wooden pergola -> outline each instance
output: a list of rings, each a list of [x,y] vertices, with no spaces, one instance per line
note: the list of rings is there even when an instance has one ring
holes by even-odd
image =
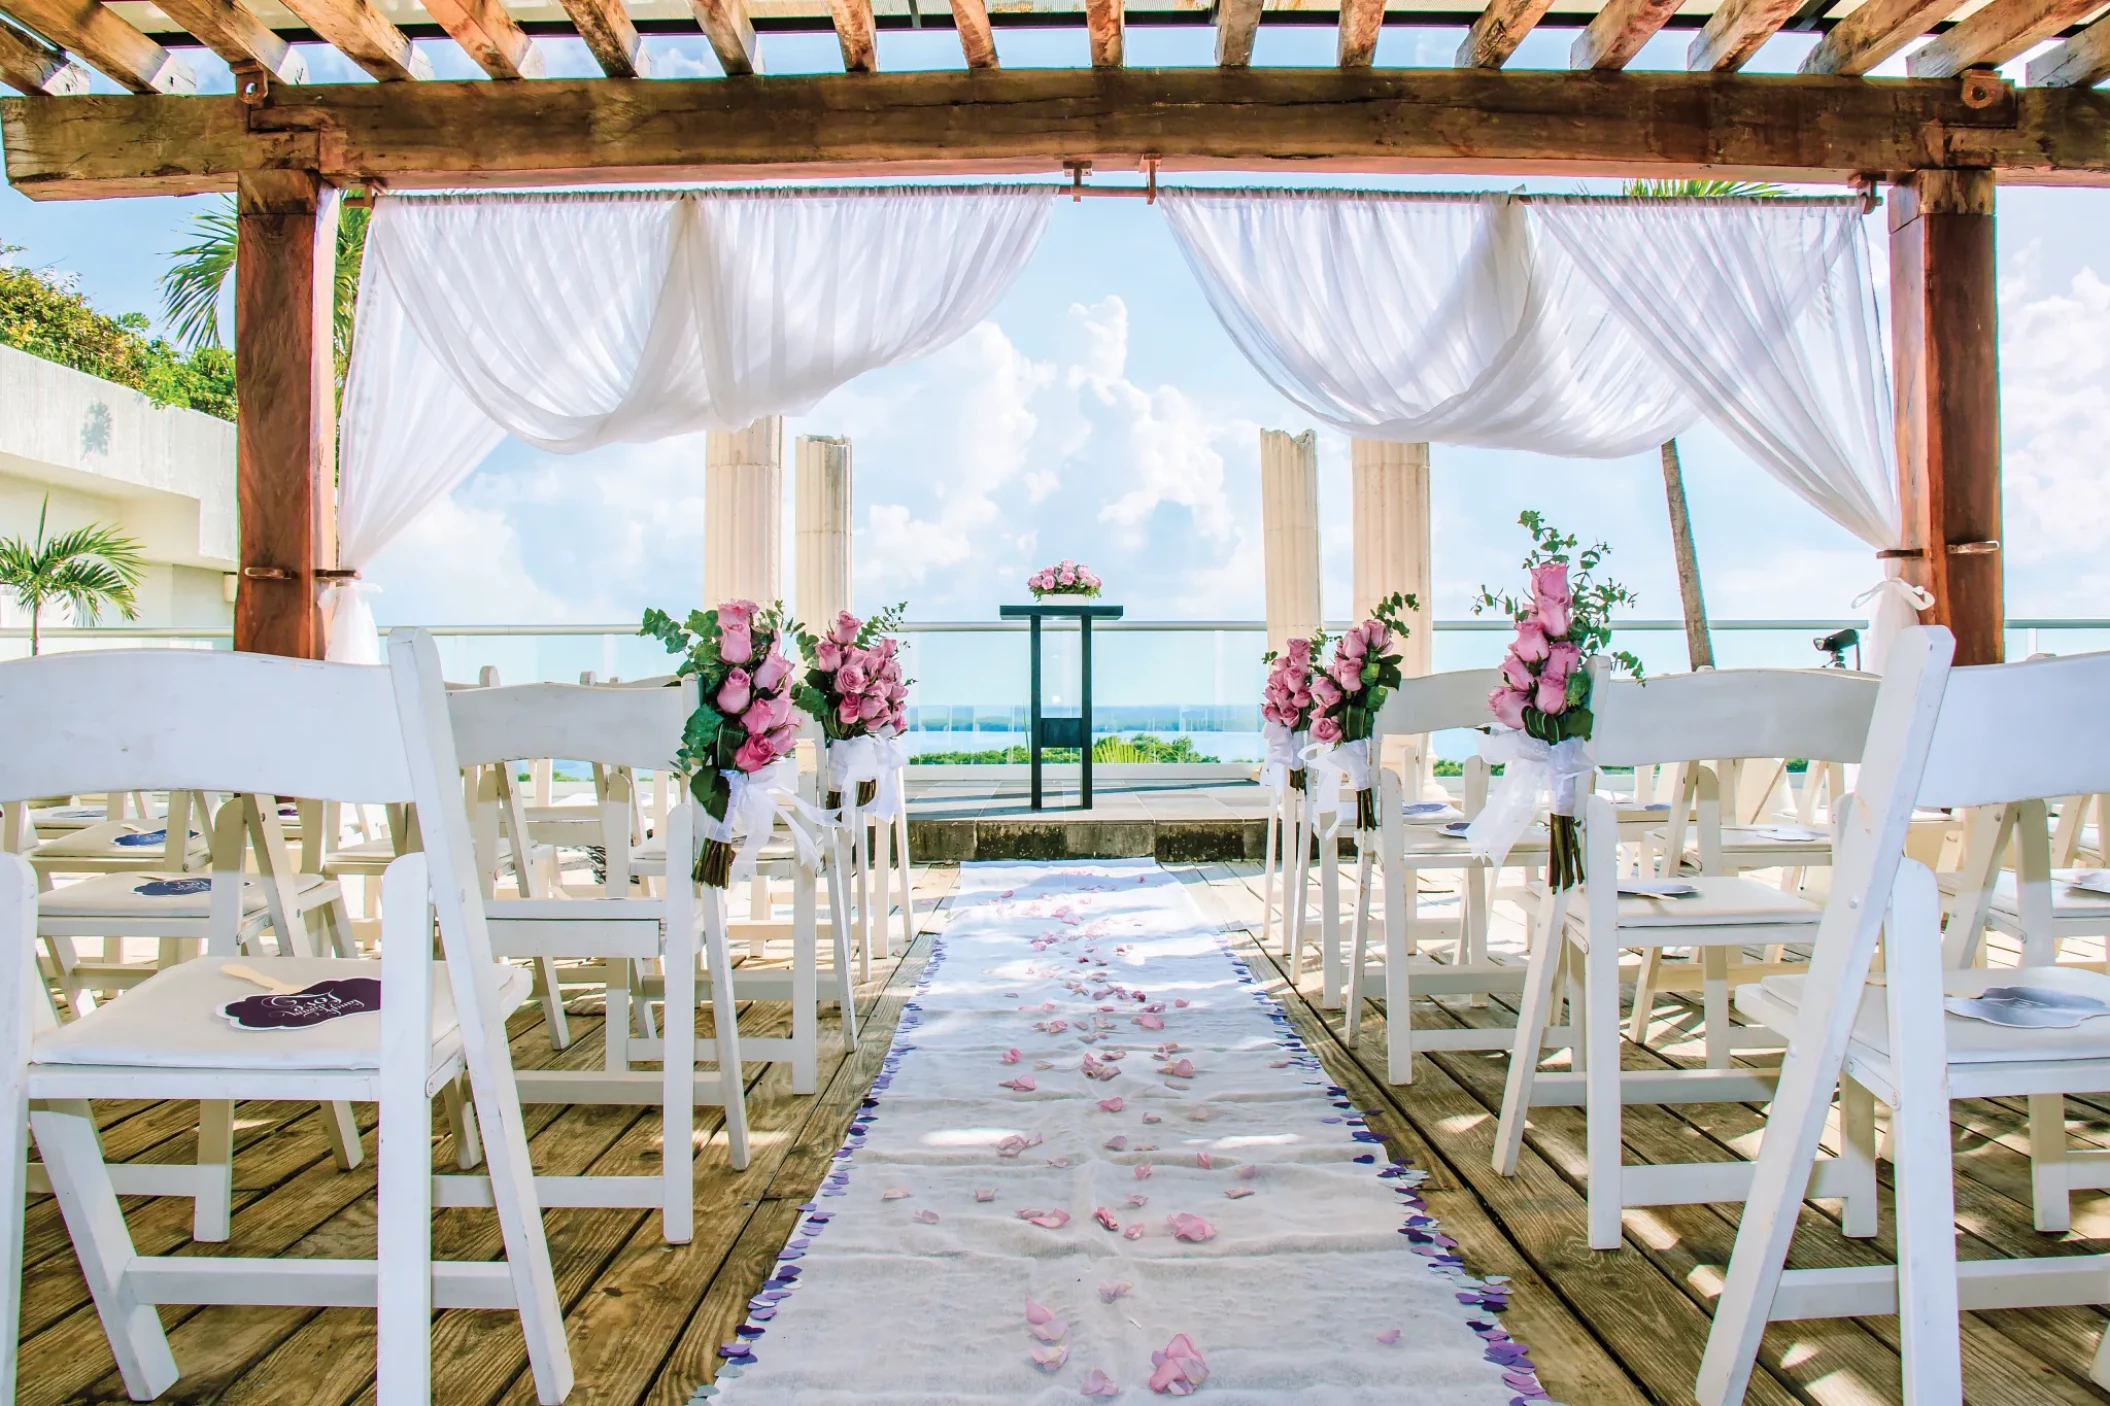
[[[1993,201],[1995,183],[2110,185],[2110,98],[2092,86],[2110,73],[2110,17],[2077,29],[2097,0],[1491,0],[1485,12],[1442,10],[1439,0],[1028,1],[962,0],[925,14],[917,0],[652,0],[422,0],[130,0],[0,0],[0,79],[27,95],[0,101],[8,180],[37,200],[233,191],[238,198],[237,359],[242,577],[235,618],[238,647],[303,656],[320,653],[315,573],[334,568],[334,419],[329,305],[338,191],[756,178],[1050,173],[1088,162],[1094,170],[1276,169],[1495,176],[1724,177],[1888,186],[1905,575],[1935,595],[1929,617],[1957,631],[1959,663],[2000,659],[2003,617]],[[994,27],[1076,25],[1088,31],[1091,68],[1001,70]],[[1213,25],[1214,67],[1144,71],[1123,65],[1125,25]],[[1470,26],[1451,69],[1378,70],[1372,59],[1383,24]],[[757,31],[832,28],[840,40],[842,75],[763,77]],[[1337,29],[1337,66],[1320,70],[1251,67],[1260,24],[1324,24]],[[954,28],[965,71],[878,72],[877,30]],[[642,35],[702,31],[729,77],[649,81]],[[1574,30],[1568,71],[1506,71],[1503,65],[1529,30],[1554,25]],[[1753,75],[1740,70],[1781,30],[1821,33],[1797,75]],[[606,76],[544,80],[536,36],[580,37]],[[1692,28],[1685,73],[1623,72],[1646,39],[1668,26]],[[238,94],[198,97],[180,49],[202,43],[235,68]],[[299,43],[327,42],[378,81],[309,85]],[[454,38],[489,81],[437,82],[413,38]],[[2064,37],[2014,86],[1992,70],[2044,40]],[[1902,81],[1861,76],[1928,33]],[[82,62],[130,91],[88,95]]]

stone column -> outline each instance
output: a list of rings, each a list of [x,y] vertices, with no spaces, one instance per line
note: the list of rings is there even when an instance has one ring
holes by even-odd
[[[1262,430],[1260,437],[1265,595],[1268,648],[1279,651],[1290,637],[1312,635],[1321,624],[1316,438],[1313,430],[1294,437],[1282,431]]]
[[[809,628],[820,632],[838,613],[852,608],[852,448],[848,438],[803,436],[797,440],[795,509],[796,519],[795,559],[797,615]]]
[[[704,587],[705,609],[733,599],[749,599],[765,606],[781,598],[782,418],[769,416],[735,432],[711,432],[706,436]]]
[[[1431,540],[1429,489],[1430,446],[1424,443],[1401,443],[1357,438],[1352,441],[1353,618],[1365,619],[1378,601],[1398,590],[1416,596],[1421,606],[1409,615],[1412,629],[1403,651],[1402,670],[1409,677],[1429,674],[1433,667]]]

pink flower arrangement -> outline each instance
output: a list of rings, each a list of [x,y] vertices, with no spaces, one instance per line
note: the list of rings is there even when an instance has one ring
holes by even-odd
[[[1315,703],[1313,669],[1314,639],[1291,638],[1281,654],[1268,656],[1269,670],[1263,693],[1262,715],[1264,719],[1288,728],[1293,733],[1307,730]]]
[[[1416,597],[1396,592],[1374,606],[1372,616],[1347,631],[1336,641],[1332,658],[1314,676],[1310,688],[1316,711],[1309,724],[1313,742],[1340,745],[1366,742],[1373,735],[1377,717],[1390,691],[1402,682],[1400,643],[1410,632],[1402,614],[1419,608]],[[1377,824],[1375,793],[1366,787],[1357,790],[1358,828],[1369,829]]]
[[[906,730],[907,679],[903,678],[898,640],[889,633],[899,626],[904,606],[898,604],[862,620],[845,610],[819,637],[801,632],[797,639],[808,666],[803,680],[793,692],[798,705],[819,721],[827,738],[837,741],[865,735],[898,735]]]
[[[1582,671],[1582,648],[1567,637],[1573,621],[1567,562],[1551,561],[1530,568],[1530,597],[1517,626],[1517,633],[1500,668],[1502,682],[1489,696],[1490,711],[1506,728],[1531,730],[1527,714],[1553,720],[1566,712],[1572,702],[1579,708],[1587,698],[1587,677]]]
[[[1074,595],[1088,597],[1098,597],[1104,582],[1090,568],[1069,559],[1064,559],[1055,565],[1041,568],[1028,578],[1027,585],[1037,599],[1052,595]]]

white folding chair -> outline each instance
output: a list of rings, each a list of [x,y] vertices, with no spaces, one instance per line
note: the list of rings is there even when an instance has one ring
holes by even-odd
[[[124,996],[63,1026],[50,1027],[34,965],[35,877],[23,859],[0,855],[0,1038],[0,1207],[0,1294],[0,1399],[13,1400],[20,1298],[26,1134],[34,1136],[128,1393],[143,1401],[171,1389],[180,1375],[155,1306],[166,1303],[369,1306],[378,1308],[378,1401],[430,1401],[432,1313],[443,1306],[517,1310],[541,1402],[560,1403],[571,1387],[570,1362],[507,1052],[505,1012],[527,989],[492,960],[473,874],[435,647],[425,633],[392,634],[388,670],[208,651],[79,652],[0,664],[0,730],[16,744],[0,751],[0,794],[33,795],[111,787],[231,788],[243,793],[416,801],[428,852],[402,858],[391,872],[383,959],[285,958],[263,965],[289,984],[378,978],[389,994],[385,1009],[289,1030],[241,1031],[219,1012],[228,1001],[264,993],[220,950],[160,972]],[[86,1101],[111,1098],[372,1101],[380,1105],[376,1259],[143,1256],[136,1252]],[[481,1204],[496,1206],[506,1251],[503,1261],[437,1262],[432,1258],[432,1097],[467,1071],[489,1163]],[[436,990],[431,937],[436,906],[446,982]],[[110,701],[155,697],[153,710]]]
[[[1601,1250],[1619,1246],[1624,1207],[1740,1199],[1750,1175],[1749,1163],[1623,1166],[1622,1105],[1763,1101],[1772,1093],[1769,1073],[1729,1067],[1738,1036],[1731,1023],[1729,972],[1748,945],[1780,946],[1812,939],[1822,910],[1815,902],[1741,875],[1704,873],[1684,877],[1690,897],[1623,896],[1619,817],[1610,799],[1594,794],[1583,801],[1584,884],[1550,896],[1538,912],[1493,1159],[1497,1172],[1513,1174],[1529,1108],[1583,1103],[1587,1113],[1589,1244]],[[1646,684],[1608,680],[1593,661],[1594,746],[1599,767],[1743,756],[1858,755],[1868,737],[1874,694],[1867,679],[1823,670],[1722,670],[1654,678]],[[1621,1072],[1620,959],[1623,950],[1694,948],[1701,953],[1708,1067],[1697,1070]],[[1578,1032],[1573,1073],[1540,1074],[1537,1066],[1563,952],[1582,970],[1582,1006],[1570,1014]],[[1873,1210],[1857,1198],[1862,1185],[1844,1166],[1836,1172],[1857,1212]]]
[[[683,858],[693,853],[700,808],[685,789],[668,813],[665,834],[669,857],[661,896],[633,896],[630,860],[630,805],[619,793],[605,804],[606,889],[597,896],[489,898],[485,906],[493,950],[500,956],[533,960],[590,959],[605,964],[604,1070],[524,1070],[515,1077],[522,1101],[582,1104],[654,1104],[662,1107],[661,1169],[654,1175],[537,1178],[544,1205],[660,1207],[666,1241],[686,1244],[694,1235],[694,1108],[698,1103],[723,1106],[729,1161],[744,1169],[750,1153],[735,994],[722,893],[690,881]],[[455,691],[447,696],[457,758],[464,766],[509,767],[523,758],[560,757],[590,762],[614,775],[671,763],[696,702],[696,685],[687,679],[679,688],[638,689],[537,684]],[[650,1000],[641,967],[657,965],[664,1001],[656,1038],[631,1034],[631,1002]],[[696,1069],[699,960],[710,974],[704,990],[715,1032],[716,1069],[706,1076]],[[659,1059],[658,1072],[637,1070],[637,1061]]]
[[[1962,1310],[2102,1303],[2110,1280],[2110,1255],[1956,1262],[1951,1099],[2047,1098],[2110,1091],[2110,1031],[2101,1017],[2067,1028],[2016,1029],[1947,1013],[1944,998],[1974,995],[1991,986],[2049,987],[2103,999],[2110,985],[2100,974],[2044,965],[2002,970],[1944,970],[1938,887],[1927,867],[1903,855],[1903,836],[1914,806],[1999,807],[2110,786],[2110,738],[2102,730],[2100,700],[2110,685],[2110,653],[1947,670],[1952,644],[1946,630],[1908,630],[1888,656],[1894,673],[1902,648],[1929,680],[1911,716],[1880,718],[1858,784],[1856,813],[1844,831],[1835,884],[1806,978],[1769,980],[1738,992],[1739,1006],[1794,1031],[1695,1392],[1709,1406],[1741,1399],[1762,1333],[1772,1320],[1897,1314],[1906,1401],[1962,1400],[1959,1315]],[[1890,1105],[1897,1208],[1897,1264],[1823,1270],[1784,1270],[1785,1257],[1836,1084]],[[2090,1377],[2110,1386],[2110,1353],[2099,1347]],[[1880,989],[1869,978],[1880,929],[1884,962]],[[2073,1185],[2104,1186],[2100,1171]]]

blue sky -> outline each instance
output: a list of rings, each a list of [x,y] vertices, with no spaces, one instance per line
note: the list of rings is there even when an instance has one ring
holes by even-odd
[[[1302,431],[1310,422],[1254,373],[1220,330],[1156,211],[1136,201],[1059,202],[1038,253],[986,323],[922,362],[865,375],[792,424],[788,433],[850,434],[856,445],[857,596],[865,607],[904,598],[916,619],[989,619],[1034,566],[1065,555],[1091,561],[1134,617],[1258,617],[1261,605],[1256,436],[1262,427]],[[645,605],[686,608],[701,592],[701,437],[556,457],[511,442],[370,568],[385,623],[611,622],[635,619]],[[1999,197],[2009,614],[2101,615],[2110,407],[2110,193],[2006,189]],[[1614,572],[1639,591],[1645,616],[1677,613],[1657,459],[1563,462],[1523,454],[1437,447],[1434,472],[1437,613],[1456,617],[1479,582],[1507,579],[1524,544],[1514,518],[1526,506],[1615,545]],[[1708,603],[1719,617],[1837,616],[1876,575],[1866,549],[1783,490],[1704,428],[1682,442]],[[198,201],[37,203],[0,191],[0,241],[25,247],[17,260],[71,270],[105,311],[158,311],[157,279]],[[1327,609],[1347,610],[1349,531],[1346,439],[1320,431]],[[1208,63],[1208,30],[1132,30],[1128,62],[1140,66]],[[1014,66],[1083,63],[1082,32],[999,31],[1003,60]],[[1265,28],[1258,63],[1330,63],[1333,33],[1323,28]],[[771,71],[823,70],[840,65],[832,37],[768,35],[763,48]],[[952,35],[887,33],[879,39],[889,68],[957,66]],[[1379,63],[1448,64],[1457,32],[1390,30]],[[653,40],[661,73],[714,71],[701,40]],[[1518,65],[1562,66],[1570,32],[1528,38]],[[1688,34],[1658,36],[1639,65],[1680,67]],[[582,48],[549,45],[554,71],[591,72]],[[1769,45],[1763,67],[1792,68],[1802,40]],[[452,44],[428,44],[442,73],[467,71]],[[1448,180],[1393,183],[1451,189],[1512,183]],[[1578,182],[1535,180],[1532,189],[1573,190]]]

